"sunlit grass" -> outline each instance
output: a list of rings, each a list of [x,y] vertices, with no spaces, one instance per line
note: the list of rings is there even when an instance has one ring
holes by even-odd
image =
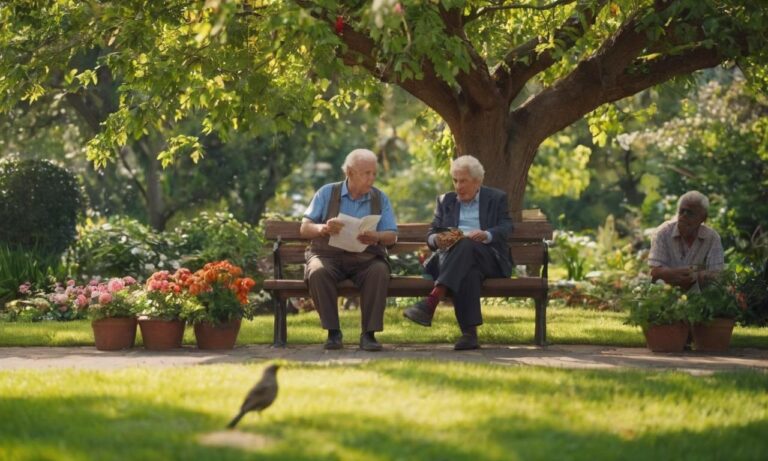
[[[722,373],[702,378],[673,372],[565,370],[480,364],[385,360],[356,365],[320,365],[285,363],[279,374],[281,388],[278,400],[260,416],[250,413],[226,440],[241,438],[243,443],[225,447],[204,445],[199,441],[220,432],[262,370],[264,363],[161,368],[135,368],[106,372],[68,370],[0,372],[0,460],[92,460],[250,459],[256,450],[259,459],[314,460],[464,459],[469,460],[604,459],[760,459],[768,450],[768,381],[762,372]]]
[[[553,302],[548,310],[547,327],[548,341],[553,344],[585,344],[644,347],[644,339],[638,327],[625,325],[626,314],[566,307]],[[22,323],[0,323],[0,346],[93,346],[93,336],[89,321]],[[533,344],[534,326],[534,309],[531,301],[506,302],[495,300],[483,307],[484,325],[479,329],[480,341],[486,344]],[[451,305],[440,305],[431,328],[421,327],[402,317],[402,307],[405,303],[386,309],[384,331],[377,336],[382,342],[390,344],[419,343],[446,343],[455,341],[460,334]],[[320,329],[317,313],[310,312],[288,316],[288,341],[292,344],[319,344],[325,340],[325,331]],[[272,316],[266,315],[244,322],[238,340],[238,345],[272,343]],[[732,347],[747,347],[768,348],[768,328],[735,327]],[[346,343],[355,344],[360,332],[360,312],[356,310],[341,310],[340,314]],[[184,344],[195,345],[192,328],[187,327]],[[137,340],[141,345],[140,333]]]

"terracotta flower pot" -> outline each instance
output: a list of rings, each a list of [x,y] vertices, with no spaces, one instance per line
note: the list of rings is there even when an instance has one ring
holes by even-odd
[[[695,350],[709,352],[720,352],[727,351],[729,347],[735,322],[735,319],[723,318],[717,318],[707,323],[697,323],[692,326],[693,339]]]
[[[241,324],[241,320],[237,319],[229,322],[218,324],[214,324],[207,322],[194,323],[194,331],[197,343],[198,349],[232,349],[235,344]]]
[[[106,318],[92,321],[92,327],[94,334],[95,345],[98,350],[109,351],[127,349],[133,347],[135,341],[137,320],[135,317],[117,317],[115,318]]]
[[[141,331],[144,347],[149,350],[164,350],[178,348],[182,347],[185,324],[185,320],[166,320],[147,318],[139,318],[138,323]]]
[[[673,324],[663,325],[651,325],[644,330],[644,334],[646,339],[646,346],[653,352],[683,352],[688,335],[689,327],[687,323],[681,321]]]

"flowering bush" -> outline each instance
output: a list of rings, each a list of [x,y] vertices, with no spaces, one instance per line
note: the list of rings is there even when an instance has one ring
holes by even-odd
[[[180,280],[189,293],[197,298],[199,304],[189,313],[188,317],[193,323],[204,322],[221,323],[244,317],[251,317],[251,311],[248,307],[248,293],[255,284],[253,279],[246,277],[241,277],[242,269],[226,261],[206,263],[203,268],[193,273],[184,275]]]
[[[136,280],[131,277],[112,278],[104,283],[97,278],[93,278],[87,285],[77,285],[75,280],[70,279],[63,283],[55,283],[49,292],[33,290],[31,282],[26,282],[19,286],[18,290],[21,298],[7,303],[5,312],[3,316],[5,320],[39,321],[44,320],[53,320],[64,321],[84,318],[88,314],[94,318],[132,316],[132,300],[128,297],[136,289]]]
[[[629,316],[626,323],[639,326],[644,329],[651,325],[662,325],[673,324],[687,319],[687,296],[674,287],[659,281],[652,283],[647,278],[640,278],[635,281],[635,285],[625,298],[625,302],[629,307]]]
[[[105,282],[100,283],[92,281],[89,286],[90,290],[90,303],[88,306],[88,312],[90,317],[95,320],[104,318],[125,317],[134,317],[134,295],[139,287],[136,282],[131,276],[120,278],[112,278]]]
[[[137,315],[150,317],[154,319],[169,320],[186,319],[190,311],[196,310],[199,306],[198,300],[187,291],[184,283],[192,274],[188,269],[182,268],[172,274],[167,271],[159,271],[152,274],[146,282],[143,290],[137,293],[135,300],[135,311]]]

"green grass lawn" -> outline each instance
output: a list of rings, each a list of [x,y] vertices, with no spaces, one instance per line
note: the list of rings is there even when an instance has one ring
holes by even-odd
[[[548,310],[547,329],[549,342],[553,344],[586,344],[643,347],[644,339],[638,327],[624,325],[625,313],[596,311],[561,306],[552,302]],[[0,346],[60,346],[93,345],[93,337],[89,321],[20,323],[0,323]],[[485,324],[479,330],[481,342],[487,344],[533,344],[534,322],[534,310],[531,302],[522,301],[506,303],[497,301],[483,307]],[[439,307],[432,328],[426,328],[416,325],[402,317],[402,307],[390,307],[385,311],[385,331],[376,336],[385,344],[400,343],[444,343],[456,341],[459,334],[452,308],[448,305]],[[320,329],[318,315],[314,312],[288,316],[288,341],[293,344],[319,344],[325,340],[325,331]],[[260,316],[244,323],[237,344],[267,344],[272,342],[272,316]],[[768,328],[735,327],[732,347],[745,347],[768,348]],[[356,310],[348,311],[341,310],[342,328],[348,343],[356,344],[359,333],[360,312]],[[185,344],[191,345],[195,342],[192,329],[188,327],[185,336]]]
[[[768,380],[763,372],[723,373],[703,377],[674,372],[565,370],[480,364],[382,360],[354,365],[322,365],[285,363],[279,374],[281,389],[276,403],[261,415],[248,414],[234,433],[222,430],[265,365],[261,363],[159,368],[134,368],[106,372],[70,370],[0,372],[0,460],[234,460],[257,459],[306,460],[529,460],[672,459],[679,460],[764,459],[768,449]]]

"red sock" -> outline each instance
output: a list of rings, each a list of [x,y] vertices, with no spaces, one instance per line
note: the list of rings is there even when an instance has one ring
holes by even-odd
[[[435,313],[434,312],[441,299],[445,296],[445,287],[441,285],[436,285],[427,297],[426,302],[431,312]]]

